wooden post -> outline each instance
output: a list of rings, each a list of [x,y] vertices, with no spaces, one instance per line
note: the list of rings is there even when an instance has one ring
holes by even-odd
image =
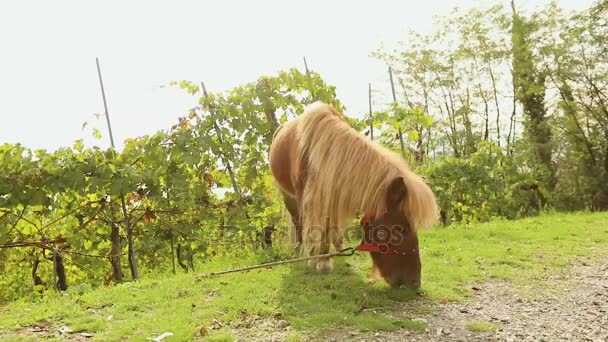
[[[128,252],[128,256],[129,264],[132,276],[134,280],[139,279],[137,263],[135,256],[134,250],[133,233],[133,228],[131,224],[129,214],[127,210],[124,195],[122,192],[120,196],[122,210],[124,218],[125,227],[127,232]],[[111,126],[103,82],[100,69],[99,59],[96,57],[96,62],[102,95],[107,123],[111,142],[111,146],[115,149],[114,139],[113,138]]]
[[[305,68],[306,75],[309,80],[310,78],[310,73],[307,62],[305,57],[303,57],[303,60]],[[317,99],[315,95],[313,90],[311,89],[309,89],[311,97],[313,101],[316,101]]]
[[[405,160],[406,156],[405,149],[405,145],[403,137],[403,133],[401,128],[399,125],[398,130],[398,135],[399,137],[402,156]],[[389,74],[392,93],[394,103],[396,104],[397,102],[396,94],[394,84],[392,70],[392,69],[389,65]]]

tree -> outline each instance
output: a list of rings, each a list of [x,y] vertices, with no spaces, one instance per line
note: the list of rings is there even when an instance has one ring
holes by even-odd
[[[545,104],[545,82],[548,74],[543,70],[539,70],[537,63],[533,55],[533,47],[531,39],[531,35],[535,28],[535,23],[520,16],[517,11],[513,0],[511,4],[512,10],[512,50],[513,80],[516,98],[523,106],[526,139],[529,143],[533,158],[531,165],[539,179],[550,189],[555,188],[555,170],[552,160],[552,147],[551,142],[552,134]]]

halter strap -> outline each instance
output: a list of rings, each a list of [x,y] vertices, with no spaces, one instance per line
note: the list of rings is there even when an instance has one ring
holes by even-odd
[[[385,255],[388,254],[406,255],[412,253],[416,253],[418,249],[414,249],[410,251],[399,251],[396,249],[391,248],[388,244],[383,242],[379,243],[375,243],[370,244],[366,242],[364,238],[362,238],[361,243],[354,250],[361,251],[367,251],[373,253],[377,253]],[[362,227],[371,222],[374,218],[373,214],[368,213],[361,218],[360,224]]]

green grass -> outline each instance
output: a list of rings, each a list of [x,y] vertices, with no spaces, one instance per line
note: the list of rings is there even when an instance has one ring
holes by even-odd
[[[491,323],[489,322],[469,322],[465,325],[469,331],[476,332],[486,332],[493,331],[499,328],[500,326],[501,325]]]
[[[223,275],[196,281],[194,274],[165,274],[111,287],[81,292],[76,285],[63,296],[51,293],[36,302],[20,300],[0,308],[0,335],[40,322],[49,322],[54,326],[67,325],[75,331],[85,331],[95,334],[93,340],[105,341],[144,340],[168,332],[175,334],[167,341],[190,341],[198,338],[200,328],[210,326],[215,318],[224,324],[240,322],[253,315],[284,318],[293,328],[289,335],[290,340],[305,340],[307,332],[319,332],[340,328],[365,331],[387,331],[399,329],[424,330],[426,326],[410,319],[428,311],[428,305],[415,304],[406,312],[397,305],[417,297],[410,291],[392,289],[382,282],[368,283],[367,276],[371,263],[369,255],[358,253],[351,257],[336,258],[334,273],[321,276],[299,264]],[[420,234],[423,271],[423,289],[428,295],[426,301],[449,300],[462,300],[469,296],[471,283],[496,280],[508,280],[516,287],[551,285],[544,282],[548,274],[568,270],[575,257],[585,257],[588,263],[608,254],[608,213],[591,214],[559,214],[515,221],[498,221],[479,225],[438,228]],[[255,257],[216,261],[205,264],[205,272],[253,264]],[[235,338],[228,329],[211,331],[203,340],[230,341]],[[367,308],[379,310],[359,310],[362,302]],[[473,325],[473,329],[483,329],[484,325]]]
[[[206,338],[207,341],[214,342],[231,342],[235,340],[235,339],[231,334],[223,332],[217,332],[210,335]]]
[[[460,226],[455,229],[436,229],[421,236],[423,270],[423,286],[433,299],[458,300],[471,293],[463,284],[493,280],[508,280],[518,287],[522,287],[541,284],[549,274],[566,270],[574,257],[595,257],[608,255],[608,251],[605,247],[608,242],[608,214],[604,213],[594,214],[558,214],[513,221],[497,221],[480,225]]]

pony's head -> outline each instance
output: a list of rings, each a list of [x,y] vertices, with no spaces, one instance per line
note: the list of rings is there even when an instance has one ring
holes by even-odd
[[[405,287],[419,289],[421,282],[421,265],[417,233],[408,217],[407,209],[408,193],[407,183],[403,177],[398,176],[389,183],[386,193],[386,209],[382,215],[367,215],[362,219],[363,233],[363,241],[357,249],[370,252],[372,257],[375,276],[381,276],[392,287]]]

